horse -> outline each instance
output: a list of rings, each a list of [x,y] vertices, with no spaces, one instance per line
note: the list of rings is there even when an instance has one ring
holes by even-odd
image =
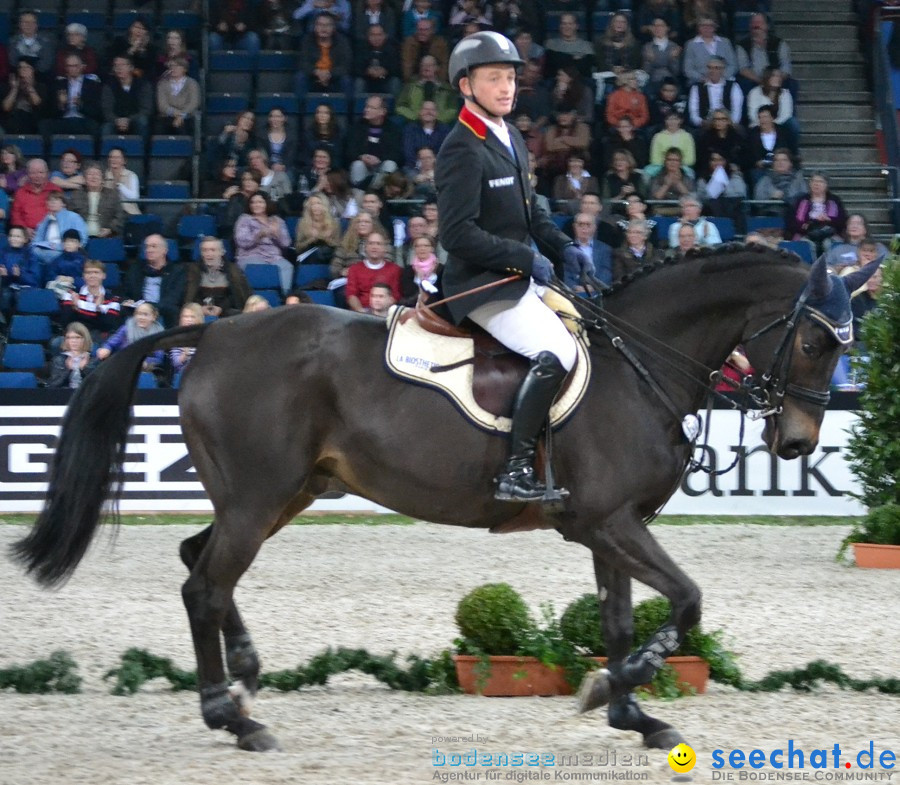
[[[496,502],[490,480],[505,458],[506,438],[472,427],[441,393],[390,376],[384,367],[385,325],[379,318],[321,306],[282,308],[167,331],[139,340],[104,362],[79,388],[68,406],[52,463],[46,504],[30,532],[13,546],[14,557],[45,586],[62,583],[78,565],[104,516],[104,500],[118,491],[135,383],[145,354],[163,348],[197,346],[179,390],[180,422],[193,464],[214,508],[212,524],[180,545],[180,556],[190,573],[181,589],[196,652],[201,713],[208,728],[228,730],[243,751],[277,750],[277,737],[249,715],[258,686],[259,658],[232,597],[236,584],[267,540],[324,492],[347,491],[419,520],[500,532],[550,528],[591,550],[609,659],[608,668],[592,686],[587,708],[606,704],[609,726],[640,733],[645,746],[669,749],[683,740],[675,727],[642,711],[633,689],[648,682],[701,615],[701,590],[660,547],[645,522],[676,489],[694,447],[683,433],[680,416],[702,408],[711,378],[737,344],[743,344],[753,368],[767,369],[759,392],[766,408],[763,438],[770,451],[787,460],[809,454],[816,447],[833,370],[847,342],[849,294],[862,280],[830,276],[821,258],[812,268],[786,252],[741,245],[689,252],[683,259],[634,272],[605,295],[603,311],[584,301],[582,323],[591,336],[591,379],[579,408],[554,434],[553,470],[571,494],[560,506]],[[671,618],[633,653],[631,580],[639,580],[671,601]],[[641,358],[639,374],[600,329],[605,325]]]

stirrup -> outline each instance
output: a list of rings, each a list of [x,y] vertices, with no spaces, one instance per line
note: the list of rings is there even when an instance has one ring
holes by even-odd
[[[546,485],[536,477],[533,469],[530,465],[518,466],[512,460],[502,473],[495,477],[494,481],[496,488],[494,496],[495,500],[517,502],[537,502],[549,504],[556,504],[569,496],[569,492],[561,488],[552,488],[549,493]]]

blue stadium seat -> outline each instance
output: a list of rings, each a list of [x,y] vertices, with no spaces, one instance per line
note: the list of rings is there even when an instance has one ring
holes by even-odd
[[[11,389],[34,389],[38,387],[38,380],[34,373],[30,372],[14,371],[9,372],[0,373],[0,388]]]
[[[723,242],[730,242],[735,238],[736,234],[734,222],[731,218],[723,217],[710,217],[708,220],[718,229]]]
[[[258,114],[267,114],[271,109],[276,107],[281,108],[288,115],[295,115],[300,113],[300,108],[296,96],[288,93],[259,93],[257,97],[254,111]],[[314,100],[315,96],[312,96],[308,102]],[[347,98],[343,97],[345,105]]]
[[[766,230],[782,230],[786,227],[783,216],[750,216],[747,221],[747,231],[748,233]]]
[[[779,242],[778,247],[785,250],[797,254],[804,262],[812,264],[815,258],[815,248],[811,241],[803,239],[804,240],[786,240]]]
[[[316,280],[330,280],[331,276],[329,264],[298,264],[296,271],[294,281],[295,287],[302,287]]]
[[[89,258],[104,262],[123,262],[126,258],[126,253],[123,240],[119,237],[100,238],[96,237],[89,239],[86,248],[86,253]]]
[[[77,7],[78,0],[72,0],[77,10],[70,9],[65,18],[65,25],[76,23],[84,25],[90,31],[105,30],[107,25],[107,17],[106,13],[85,9],[81,9]]]
[[[293,240],[296,236],[297,227],[300,219],[299,216],[285,216],[284,218],[288,233]]]
[[[210,215],[202,214],[197,215],[186,215],[179,219],[177,230],[178,239],[182,241],[192,241],[196,238],[208,235],[215,236],[217,227],[215,217]]]
[[[19,290],[16,308],[16,313],[25,314],[37,314],[54,315],[59,312],[59,306],[57,298],[53,291],[35,287],[30,287]]]
[[[235,115],[239,112],[249,108],[249,100],[246,95],[242,95],[229,93],[209,93],[206,98],[206,111],[210,113],[218,113]]]
[[[0,41],[4,46],[8,43],[10,35],[10,14],[0,14]]]
[[[280,280],[278,267],[273,264],[248,264],[244,269],[244,273],[251,288],[258,292],[268,289],[276,290],[280,290]]]
[[[669,231],[672,225],[679,220],[677,217],[671,216],[654,216],[654,220],[656,221],[656,235],[659,245],[666,245],[668,242]]]
[[[306,292],[314,304],[324,305],[334,307],[336,303],[333,291],[329,290],[310,290]]]
[[[50,150],[50,156],[59,156],[68,149],[72,149],[76,150],[83,156],[92,157],[94,154],[94,139],[89,135],[55,135],[51,137]]]
[[[179,389],[180,387],[181,381],[184,371],[182,370],[174,374],[171,384],[173,389]]]
[[[43,157],[45,149],[43,136],[37,135],[6,135],[3,139],[3,145],[15,145],[20,148],[25,157]]]
[[[153,373],[145,371],[140,373],[137,384],[137,389],[155,389],[158,387],[156,378]]]
[[[187,181],[177,180],[172,180],[168,181],[154,181],[147,184],[147,199],[185,199],[190,198],[190,185]]]
[[[9,329],[8,338],[10,342],[20,342],[43,343],[49,341],[52,336],[52,327],[49,317],[45,315],[29,315],[15,314],[12,318]]]
[[[323,104],[328,106],[338,115],[347,115],[350,108],[348,104],[347,98],[344,93],[310,93],[307,97],[305,110],[307,114],[312,114],[316,107]],[[357,101],[357,105],[364,105],[365,101],[364,98],[362,104]]]
[[[571,216],[563,214],[556,213],[552,213],[550,216],[557,228],[562,229],[570,222]]]
[[[116,290],[121,286],[122,282],[121,270],[118,264],[113,262],[106,262],[105,267],[106,277],[104,281],[104,287],[109,290]]]
[[[153,157],[172,157],[176,158],[189,157],[193,154],[193,141],[192,137],[185,135],[172,136],[170,135],[156,135],[151,137],[149,153]]]
[[[114,32],[125,32],[136,19],[143,21],[150,26],[151,32],[154,26],[147,12],[144,12],[132,9],[126,9],[122,10],[114,10],[112,20],[112,27]]]
[[[7,370],[36,372],[44,368],[46,361],[44,349],[41,345],[34,343],[13,343],[6,346],[3,354],[2,367]]]
[[[258,56],[257,66],[260,71],[265,70],[296,70],[297,66],[297,53],[278,50],[261,50]]]
[[[283,302],[280,290],[270,289],[264,289],[254,292],[264,298],[265,298],[272,307],[282,306]]]
[[[209,62],[207,74],[207,90],[213,92],[250,93],[253,89],[253,57],[249,52],[241,51],[214,51],[209,53]]]
[[[145,146],[144,139],[138,135],[128,135],[120,136],[112,135],[102,137],[101,142],[101,148],[100,152],[102,156],[107,156],[111,149],[118,147],[123,149],[126,157],[143,158],[145,154]]]
[[[8,246],[8,239],[6,233],[0,233],[0,251],[5,250]]]
[[[753,13],[753,12],[739,11],[734,13],[733,24],[733,37],[738,40],[742,39],[748,35],[750,27],[750,23]]]
[[[601,34],[605,32],[609,25],[610,20],[613,15],[613,12],[596,11],[592,14],[591,27],[591,32],[594,34]]]

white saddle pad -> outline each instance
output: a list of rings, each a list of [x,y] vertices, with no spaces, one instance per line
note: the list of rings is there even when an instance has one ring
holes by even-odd
[[[511,418],[497,416],[481,407],[474,398],[473,391],[474,362],[467,362],[451,370],[434,373],[430,368],[448,366],[472,359],[474,355],[474,343],[473,339],[441,336],[424,330],[413,317],[401,324],[400,314],[407,309],[395,306],[389,315],[387,325],[389,333],[386,347],[385,360],[388,370],[397,377],[436,389],[448,397],[466,417],[479,427],[492,432],[510,432]],[[589,352],[583,339],[573,334],[577,347],[577,362],[571,373],[571,382],[553,406],[550,412],[551,426],[557,429],[570,417],[583,398],[590,378],[591,364]]]

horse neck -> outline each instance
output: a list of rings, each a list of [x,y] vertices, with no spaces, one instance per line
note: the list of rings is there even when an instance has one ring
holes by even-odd
[[[610,312],[656,340],[652,347],[672,361],[682,354],[710,369],[719,369],[730,353],[748,334],[748,326],[755,328],[788,312],[804,285],[809,270],[781,252],[743,250],[715,253],[707,251],[680,263],[667,266],[634,280],[607,299],[607,306]],[[698,380],[705,381],[701,368],[691,367],[691,372]],[[703,395],[699,388],[692,395]]]

